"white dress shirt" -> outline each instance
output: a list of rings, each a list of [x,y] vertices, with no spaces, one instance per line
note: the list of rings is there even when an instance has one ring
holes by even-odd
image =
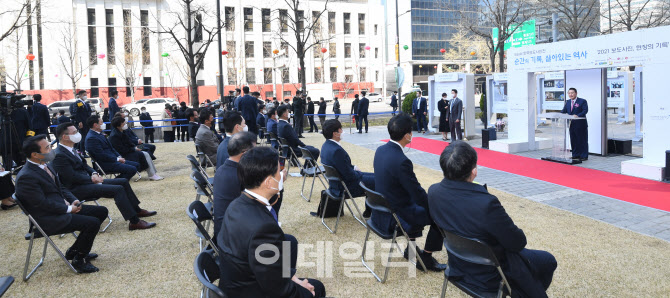
[[[245,189],[245,192],[252,196],[260,201],[265,204],[268,211],[272,212],[272,207],[269,203],[268,199],[265,198],[260,195],[253,192],[247,189]],[[281,222],[277,221],[278,224],[281,228]]]
[[[403,146],[397,142],[393,140],[389,140],[389,142],[393,143],[399,146],[403,152],[404,154]]]

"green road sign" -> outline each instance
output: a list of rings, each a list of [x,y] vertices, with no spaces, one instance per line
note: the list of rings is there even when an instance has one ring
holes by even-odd
[[[505,51],[511,48],[516,48],[521,47],[527,45],[534,45],[536,42],[536,31],[535,20],[530,20],[525,22],[517,28],[516,25],[512,25],[506,31],[511,32],[516,27],[516,31],[505,41],[504,48]],[[493,28],[492,33],[493,41],[494,45],[498,43],[498,28]]]

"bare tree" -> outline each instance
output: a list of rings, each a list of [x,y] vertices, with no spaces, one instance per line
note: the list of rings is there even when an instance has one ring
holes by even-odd
[[[77,84],[84,75],[84,73],[90,66],[87,62],[84,66],[82,55],[84,55],[88,58],[85,53],[81,53],[79,52],[75,36],[74,28],[75,24],[65,24],[60,33],[61,37],[58,41],[58,49],[59,59],[61,63],[61,66],[66,75],[70,80],[73,93],[73,96],[76,95]]]
[[[5,78],[6,84],[12,87],[16,93],[21,93],[21,83],[29,79],[27,72],[28,60],[24,58],[27,53],[21,45],[21,41],[23,41],[23,32],[24,28],[17,28],[14,32],[6,37],[9,42],[7,48],[9,53],[13,54],[16,63],[14,66],[15,68],[10,74],[3,61],[0,61],[0,77]]]
[[[471,60],[474,58],[478,60],[490,57],[489,49],[484,38],[478,35],[471,34],[469,30],[463,26],[458,26],[458,30],[454,32],[449,40],[450,48],[445,52],[443,56],[445,60],[450,60],[456,63],[461,70],[464,64],[463,61]]]
[[[177,60],[170,56],[168,56],[168,63],[165,64],[165,81],[169,84],[172,94],[173,98],[177,99],[177,101],[181,101],[178,96],[179,91],[181,88],[177,86],[178,78],[179,77],[183,78],[185,81],[189,81],[189,70],[187,66],[182,63],[179,63]]]
[[[611,25],[607,28],[601,28],[602,31],[611,33],[612,30],[635,31],[633,30],[662,26],[670,23],[670,0],[611,0],[609,5],[604,5],[601,8],[602,17],[609,21]]]
[[[528,0],[481,0],[479,6],[480,12],[475,19],[461,12],[461,17],[466,28],[474,34],[483,38],[486,42],[489,49],[491,66],[491,71],[495,72],[495,57],[497,53],[499,57],[500,72],[504,71],[504,42],[515,33],[529,17],[523,13],[523,9],[527,4]],[[498,28],[497,44],[494,44],[491,28]]]
[[[125,81],[126,85],[130,91],[130,95],[132,99],[132,102],[135,102],[135,97],[136,89],[139,84],[139,77],[142,71],[143,60],[143,54],[142,41],[144,36],[139,39],[131,40],[130,34],[124,37],[125,54],[122,62],[117,61],[114,66],[117,70],[119,77]],[[143,36],[148,33],[142,32]]]
[[[551,8],[558,13],[560,20],[557,25],[560,31],[566,39],[577,39],[585,37],[594,29],[598,27],[599,21],[600,0],[584,0],[580,1],[572,0],[555,0],[550,3]],[[542,5],[542,2],[537,1],[537,5]]]
[[[223,28],[223,24],[219,23],[214,26],[206,26],[207,21],[206,18],[215,18],[212,13],[214,10],[204,5],[196,4],[196,0],[179,0],[178,8],[164,12],[172,17],[162,18],[155,17],[158,29],[152,30],[153,33],[164,34],[174,43],[183,56],[189,69],[189,84],[191,104],[195,107],[199,107],[199,95],[198,90],[197,77],[203,65],[206,52],[215,40],[219,31]],[[163,22],[164,19],[175,20],[171,23]]]
[[[8,26],[0,28],[0,41],[1,41],[8,37],[18,29],[26,25],[26,24],[37,8],[37,5],[31,5],[31,0],[17,0],[15,5],[3,2],[3,8],[0,12],[0,19],[4,20],[9,19]]]

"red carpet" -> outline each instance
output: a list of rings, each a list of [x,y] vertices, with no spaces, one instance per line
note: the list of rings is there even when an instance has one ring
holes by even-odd
[[[478,154],[478,165],[502,171],[548,182],[640,205],[670,212],[670,184],[618,174],[541,160],[479,148],[475,148]],[[434,154],[439,156],[449,143],[420,137],[413,137],[410,146],[413,149]]]

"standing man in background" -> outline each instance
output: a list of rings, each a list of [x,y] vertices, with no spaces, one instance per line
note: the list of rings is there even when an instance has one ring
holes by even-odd
[[[110,91],[110,98],[108,104],[109,114],[109,116],[110,114],[112,119],[116,113],[120,111],[120,109],[116,101],[116,97],[118,96],[118,92],[117,90],[114,90]]]
[[[416,91],[416,97],[413,102],[412,107],[412,116],[415,116],[417,119],[417,130],[420,134],[423,130],[424,134],[427,130],[427,124],[426,120],[427,110],[427,103],[426,99],[422,95],[422,91]]]
[[[83,136],[87,136],[90,128],[87,124],[87,120],[91,115],[91,110],[90,106],[86,103],[87,95],[85,90],[81,90],[76,94],[77,100],[69,106],[72,121],[79,130]],[[85,151],[86,137],[77,145],[79,145],[78,149],[83,152]],[[88,157],[87,154],[83,156]]]
[[[302,91],[297,89],[296,95],[293,99],[292,108],[293,106],[294,122],[294,129],[299,138],[303,138],[302,134],[303,132],[303,128],[304,106],[304,102],[302,96]]]
[[[258,128],[256,124],[256,118],[258,114],[258,100],[250,94],[248,86],[244,86],[243,91],[245,95],[242,98],[239,103],[239,108],[240,112],[246,123],[248,127],[248,131],[258,135]]]
[[[51,143],[51,139],[48,130],[51,121],[50,120],[48,108],[44,105],[40,103],[42,97],[40,94],[36,94],[33,96],[34,102],[32,109],[32,117],[31,121],[32,125],[32,129],[35,133],[37,135],[43,134],[47,136],[47,138]]]
[[[355,124],[357,129],[359,127],[360,117],[358,114],[359,110],[359,102],[360,104],[359,95],[357,94],[355,94],[355,98],[353,102],[352,103],[351,110],[351,114],[354,115],[355,119]]]
[[[339,119],[339,115],[341,114],[340,104],[338,98],[339,97],[334,97],[333,111],[335,115],[335,119]]]
[[[358,119],[357,124],[358,122],[358,134],[362,133],[363,120],[364,122],[365,120],[365,132],[368,133],[368,121],[367,117],[369,113],[368,111],[369,107],[369,100],[365,97],[366,95],[366,91],[362,91],[361,93],[363,97],[359,102],[358,113],[359,114],[357,118]]]
[[[315,106],[311,99],[311,97],[307,97],[307,110],[306,114],[309,114],[308,118],[310,127],[309,133],[315,132],[318,133],[318,127],[315,122],[314,119]]]
[[[154,142],[154,131],[152,118],[148,112],[146,111],[146,107],[142,107],[141,109],[141,113],[139,117],[141,125],[144,127],[144,131],[145,139],[144,143],[149,143],[150,140],[153,144]]]
[[[393,117],[394,115],[395,117],[398,106],[397,93],[399,92],[395,91],[394,91],[392,96],[391,97],[391,101],[390,105],[393,109],[392,114]]]
[[[588,123],[586,119],[576,119],[570,121],[570,127],[569,129],[572,152],[572,159],[577,159],[581,161],[588,160]],[[580,117],[585,117],[588,112],[588,105],[585,99],[577,97],[577,92],[576,88],[570,88],[568,92],[569,101],[566,101],[565,105],[561,112],[570,115],[574,115],[575,118]]]
[[[458,140],[462,140],[462,133],[460,120],[462,116],[463,104],[461,99],[457,97],[458,92],[456,89],[452,89],[451,94],[453,99],[451,100],[450,107],[449,124],[451,135],[451,140],[454,141]]]
[[[319,116],[319,120],[322,128],[323,130],[323,126],[326,120],[326,115],[327,104],[322,96],[320,99],[318,112]]]

